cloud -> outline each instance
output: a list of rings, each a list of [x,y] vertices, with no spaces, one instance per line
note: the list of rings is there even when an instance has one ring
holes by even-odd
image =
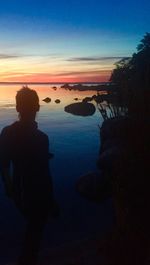
[[[108,73],[111,71],[99,70],[100,71],[96,70],[92,71],[88,70],[90,71],[75,71],[55,73],[54,74],[48,73],[33,72],[29,73],[25,72],[27,73],[16,72],[14,73],[12,72],[3,74],[3,76],[15,76],[13,77],[20,76],[40,76],[45,77],[43,76],[48,77],[56,77],[73,76],[90,75],[94,75],[102,73]]]
[[[95,70],[91,71],[93,70],[89,70],[87,71],[71,71],[65,72],[54,74],[52,75],[55,76],[74,76],[79,75],[77,76],[86,75],[90,75],[88,74],[93,75],[103,73],[103,74],[105,73],[109,74],[107,73],[110,73],[110,70]]]
[[[67,61],[72,62],[92,62],[90,61],[94,62],[97,61],[101,61],[116,60],[114,61],[121,60],[123,58],[128,58],[130,57],[118,56],[110,56],[106,57],[96,56],[91,57],[93,56],[89,57],[74,57],[67,59]]]
[[[22,56],[14,54],[0,54],[0,59],[10,59],[22,57]]]
[[[42,54],[38,53],[40,54],[14,54],[4,53],[0,53],[0,59],[13,59],[22,58],[27,57],[25,58],[30,57],[34,57],[34,58],[38,57],[36,58],[41,57],[45,58],[47,57],[55,59],[60,59],[61,57],[61,55],[57,53]]]
[[[19,72],[6,72],[1,75],[0,73],[0,76],[4,78],[13,78],[22,77],[20,78],[27,77],[34,77],[32,78],[41,77],[45,78],[58,77],[75,77],[79,76],[79,77],[83,76],[87,76],[104,75],[109,75],[111,71],[109,70],[96,70],[90,71],[92,70],[88,70],[86,71],[70,71],[55,73],[53,74],[49,73],[31,72],[23,72],[25,73]]]

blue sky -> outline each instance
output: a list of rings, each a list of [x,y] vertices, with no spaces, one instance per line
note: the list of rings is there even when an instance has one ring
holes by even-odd
[[[101,1],[95,0],[78,0],[74,1],[70,0],[54,0],[31,0],[33,1],[25,0],[5,0],[0,5],[0,34],[1,38],[0,45],[0,67],[4,69],[0,74],[0,81],[7,80],[33,80],[37,79],[54,81],[60,80],[62,76],[69,80],[81,79],[81,81],[98,80],[107,79],[114,66],[114,62],[121,57],[132,55],[145,32],[149,32],[150,18],[150,1],[146,0],[141,1],[127,0],[124,2],[116,0]]]

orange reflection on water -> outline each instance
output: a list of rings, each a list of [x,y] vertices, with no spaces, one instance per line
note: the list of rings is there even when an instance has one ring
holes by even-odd
[[[80,101],[85,97],[90,96],[94,96],[92,95],[96,94],[96,91],[83,91],[71,90],[71,91],[60,88],[60,84],[59,87],[57,84],[56,89],[57,90],[54,90],[53,85],[29,85],[30,88],[36,90],[39,96],[41,106],[54,106],[58,108],[61,104],[62,107],[62,105],[64,106],[73,102],[75,102],[75,98],[76,98]],[[15,104],[15,97],[18,90],[23,86],[19,85],[1,85],[0,88],[0,106],[2,106],[4,104]],[[51,102],[48,104],[47,104],[42,100],[47,97],[51,98]],[[55,101],[56,99],[60,99],[60,104],[56,104]]]

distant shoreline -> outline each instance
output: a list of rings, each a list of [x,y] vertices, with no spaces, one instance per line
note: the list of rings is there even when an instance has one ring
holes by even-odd
[[[110,82],[86,82],[74,83],[76,82],[65,83],[57,82],[59,83],[47,82],[42,83],[36,82],[30,82],[26,83],[20,82],[0,82],[0,86],[6,85],[9,86],[19,85],[22,86],[34,85],[39,86],[41,85],[46,86],[53,86],[52,88],[56,90],[58,88],[55,86],[61,86],[59,87],[68,90],[86,91],[90,90],[91,91],[109,91],[113,84]]]
[[[66,84],[65,82],[0,82],[0,85],[59,85]],[[67,84],[75,85],[76,84],[82,84],[97,85],[106,85],[111,83],[109,82],[68,82]]]

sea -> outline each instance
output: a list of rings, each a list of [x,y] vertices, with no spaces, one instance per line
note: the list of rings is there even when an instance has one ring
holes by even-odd
[[[52,176],[54,189],[54,196],[60,208],[60,214],[59,218],[55,219],[50,218],[47,223],[43,235],[42,248],[49,248],[88,238],[92,238],[101,237],[111,229],[114,221],[114,213],[112,200],[108,199],[100,203],[95,203],[81,196],[76,190],[76,184],[80,177],[91,172],[99,171],[96,164],[100,147],[100,127],[103,121],[102,117],[97,107],[94,115],[85,117],[72,115],[64,111],[64,107],[75,102],[75,97],[80,102],[83,98],[91,96],[97,93],[96,91],[86,91],[68,90],[61,88],[61,84],[40,84],[28,86],[36,90],[39,96],[40,102],[40,110],[37,115],[36,119],[38,123],[38,127],[48,135],[50,144],[50,152],[54,153],[54,158],[50,160],[50,168]],[[26,223],[27,222],[15,206],[12,200],[6,196],[1,178],[0,179],[0,264],[6,264],[7,262],[15,260],[19,253],[22,240],[23,240]],[[9,85],[4,84],[0,86],[0,131],[7,125],[11,124],[19,118],[15,108],[15,98],[16,92],[23,86],[17,84]],[[52,102],[46,103],[42,100],[48,96]],[[55,102],[56,99],[60,99],[60,103]]]

